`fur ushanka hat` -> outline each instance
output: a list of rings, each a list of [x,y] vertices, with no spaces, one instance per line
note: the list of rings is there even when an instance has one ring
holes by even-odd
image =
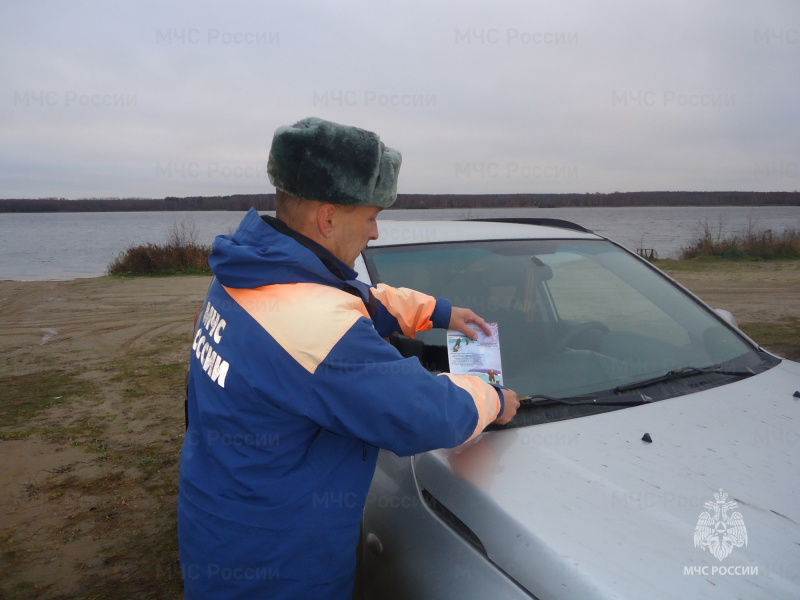
[[[398,175],[402,160],[399,152],[385,146],[376,133],[312,117],[301,120],[291,126],[278,127],[274,135],[267,168],[269,179],[274,186],[286,193],[300,198],[346,205],[388,207],[395,201]]]

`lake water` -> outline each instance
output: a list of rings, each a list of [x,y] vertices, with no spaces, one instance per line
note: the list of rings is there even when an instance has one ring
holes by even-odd
[[[24,281],[43,280],[66,280],[106,275],[106,267],[117,255],[133,245],[166,242],[172,228],[184,226],[195,231],[197,243],[210,244],[216,235],[233,231],[244,216],[244,212],[192,211],[187,212],[11,213],[0,214],[0,279]],[[715,232],[720,229],[725,233],[737,233],[751,227],[779,232],[788,229],[800,229],[800,207],[592,207],[505,209],[448,209],[383,211],[380,219],[457,219],[507,216],[520,217],[543,217],[570,220],[614,240],[631,249],[652,247],[661,258],[677,257],[681,248],[695,240],[704,224],[708,224]]]

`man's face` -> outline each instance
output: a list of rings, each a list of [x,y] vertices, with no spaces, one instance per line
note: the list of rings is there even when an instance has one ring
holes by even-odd
[[[350,208],[337,207],[334,216],[334,234],[331,249],[335,256],[352,268],[357,258],[370,240],[378,239],[377,217],[381,209],[377,207],[362,206]]]

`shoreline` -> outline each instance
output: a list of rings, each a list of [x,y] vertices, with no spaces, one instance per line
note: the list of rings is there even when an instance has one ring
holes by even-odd
[[[142,244],[162,245],[176,229],[194,236],[198,244],[211,245],[217,235],[234,231],[244,214],[238,211],[206,211],[202,212],[177,212],[26,214],[0,215],[0,228],[5,234],[6,262],[0,266],[0,280],[46,280],[65,281],[105,276],[110,263],[130,248]],[[726,235],[750,230],[754,227],[781,232],[800,223],[800,207],[689,207],[685,208],[650,206],[646,207],[581,207],[556,209],[542,208],[392,210],[383,212],[378,222],[397,219],[418,220],[500,218],[504,217],[567,220],[581,225],[634,251],[639,248],[653,249],[662,258],[677,258],[682,248],[693,244],[704,227]]]

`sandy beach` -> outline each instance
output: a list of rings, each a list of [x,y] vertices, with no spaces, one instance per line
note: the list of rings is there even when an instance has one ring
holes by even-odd
[[[71,598],[80,590],[85,598],[125,597],[180,598],[180,577],[174,540],[174,509],[177,490],[177,466],[184,431],[182,387],[194,316],[202,303],[210,277],[176,277],[172,278],[85,279],[62,282],[0,282],[0,357],[3,405],[16,401],[16,394],[37,398],[45,407],[29,419],[4,412],[0,430],[4,467],[0,473],[0,539],[3,555],[0,568],[0,596],[11,598]]]
[[[183,381],[191,337],[192,319],[201,306],[210,277],[137,278],[123,279],[105,277],[61,282],[0,282],[0,445],[4,458],[0,478],[0,596],[7,598],[70,598],[79,592],[85,598],[180,598],[181,590],[174,521],[179,456],[183,435]],[[753,325],[797,327],[800,316],[800,261],[681,271],[677,266],[671,274],[709,304],[732,311],[744,330]],[[800,359],[796,344],[782,344],[768,349]]]

